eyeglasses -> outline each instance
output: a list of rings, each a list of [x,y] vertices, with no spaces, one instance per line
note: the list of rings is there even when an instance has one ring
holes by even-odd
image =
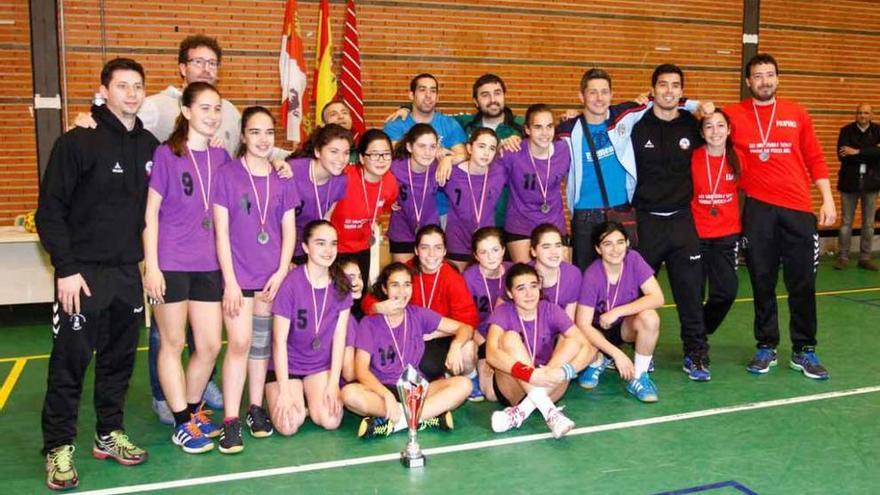
[[[187,61],[199,69],[204,69],[206,65],[209,69],[217,69],[220,65],[219,61],[215,59],[194,58]]]
[[[365,153],[365,156],[374,161],[390,161],[392,158],[392,152],[378,152],[376,153]]]

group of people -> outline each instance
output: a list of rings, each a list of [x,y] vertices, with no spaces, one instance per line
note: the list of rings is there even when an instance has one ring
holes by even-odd
[[[807,112],[794,102],[776,98],[778,65],[772,55],[758,54],[744,68],[752,98],[724,109],[682,98],[685,74],[673,64],[658,65],[651,77],[652,96],[613,105],[611,75],[595,67],[583,74],[579,94],[584,107],[557,125],[557,113],[546,104],[532,104],[520,119],[505,106],[506,85],[497,75],[483,75],[472,86],[476,114],[451,117],[437,111],[438,79],[426,73],[411,79],[411,105],[390,118],[384,129],[369,129],[355,141],[347,108],[337,101],[323,108],[324,122],[291,157],[276,147],[272,112],[254,105],[239,114],[215,86],[222,52],[214,39],[199,35],[182,41],[178,61],[184,85],[146,99],[144,70],[134,59],[116,58],[103,66],[100,91],[105,101],[56,142],[41,187],[36,227],[56,269],[57,291],[48,384],[42,418],[48,487],[61,490],[79,484],[73,456],[77,413],[85,371],[95,351],[96,456],[131,466],[147,460],[147,452],[128,439],[122,418],[146,296],[154,315],[150,352],[156,412],[173,426],[171,441],[187,453],[220,452],[241,453],[245,426],[253,438],[295,434],[306,419],[327,430],[339,428],[344,408],[363,417],[356,434],[367,439],[407,428],[395,383],[406,366],[416,367],[431,383],[419,422],[422,428],[454,429],[453,410],[467,400],[499,402],[488,424],[498,433],[518,427],[537,409],[557,439],[575,426],[557,403],[573,379],[586,390],[597,387],[605,370],[614,366],[631,394],[643,403],[659,400],[651,375],[664,298],[655,275],[665,261],[680,322],[684,372],[694,381],[710,381],[709,336],[721,326],[737,292],[736,265],[739,247],[744,246],[755,297],[756,354],[746,368],[764,374],[776,363],[779,334],[775,290],[779,266],[783,264],[791,314],[791,367],[816,380],[829,377],[816,355],[815,283],[817,224],[810,199],[811,182],[821,191],[820,225],[836,221],[827,170]],[[222,421],[214,421],[205,404],[226,327],[227,346],[222,365]],[[393,262],[379,267],[379,250],[386,235]],[[189,339],[189,357],[185,367],[181,355]],[[746,194],[741,220],[738,191]],[[391,214],[385,231],[379,218]]]

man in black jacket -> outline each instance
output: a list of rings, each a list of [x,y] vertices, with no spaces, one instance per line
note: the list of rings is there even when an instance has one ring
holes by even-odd
[[[631,136],[637,172],[637,181],[632,203],[636,211],[639,243],[638,250],[656,273],[665,262],[679,318],[684,354],[683,370],[695,381],[707,381],[711,379],[709,368],[708,343],[702,307],[702,269],[699,241],[690,207],[693,190],[691,175],[691,154],[702,142],[698,121],[690,113],[679,110],[679,101],[683,93],[684,75],[680,68],[669,63],[657,67],[652,76],[654,107],[633,128]]]
[[[861,199],[862,209],[862,225],[860,239],[859,267],[871,271],[879,271],[880,267],[871,260],[871,249],[874,229],[877,193],[880,187],[880,127],[872,122],[872,107],[867,104],[860,104],[857,110],[856,120],[840,129],[837,147],[841,164],[838,179],[837,187],[840,192],[842,217],[839,233],[839,256],[833,265],[835,269],[842,270],[847,268],[853,220],[857,203]]]
[[[99,125],[94,129],[74,128],[56,140],[41,186],[36,221],[39,235],[55,269],[56,299],[53,310],[53,348],[50,356],[46,395],[42,414],[43,452],[46,456],[47,485],[53,489],[74,488],[79,482],[73,459],[78,409],[85,373],[94,352],[96,356],[94,398],[97,421],[93,455],[101,459],[111,458],[124,465],[135,465],[147,460],[147,453],[129,440],[123,428],[123,405],[134,363],[139,330],[143,316],[143,291],[138,263],[143,259],[141,236],[152,155],[159,142],[144,128],[136,115],[145,97],[143,67],[132,59],[118,58],[107,62],[102,70],[100,91],[107,104],[93,107],[91,111]]]

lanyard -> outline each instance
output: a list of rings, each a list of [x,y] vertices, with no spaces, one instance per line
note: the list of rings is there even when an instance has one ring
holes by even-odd
[[[547,209],[547,192],[550,180],[550,167],[552,156],[552,148],[547,158],[546,173],[546,184],[541,178],[536,165],[535,160],[529,148],[528,154],[532,167],[534,171],[543,200],[542,207],[542,212],[546,213],[548,212],[543,210]]]
[[[525,325],[518,308],[515,309],[523,335],[523,339],[532,362],[534,365],[537,348],[537,338],[539,325],[539,321],[538,317],[539,313],[539,308],[536,306],[535,312],[534,329],[533,337],[531,347],[529,344]]]
[[[387,315],[382,315],[390,334],[401,365],[401,369],[404,369],[405,365],[404,353],[401,351],[393,329]],[[403,325],[404,329],[403,336],[403,351],[407,350],[406,349],[408,330],[408,322],[406,308],[404,308]]]
[[[611,310],[615,307],[623,275],[624,264],[625,263],[621,262],[620,270],[617,282],[614,293],[613,299],[611,298],[610,293],[610,288],[611,284],[607,269],[605,270],[606,280],[606,305],[607,307],[606,312]]]
[[[411,194],[415,216],[416,216],[416,228],[418,229],[421,225],[420,221],[424,207],[428,182],[428,174],[430,171],[430,166],[424,173],[425,175],[420,205],[416,205],[415,195]],[[407,170],[410,187],[414,187],[411,164],[411,159],[407,159]]]
[[[253,175],[247,163],[246,157],[242,157],[241,162],[248,174],[248,176],[256,201],[260,224],[260,232],[264,232],[269,205],[271,170],[266,177],[266,188],[264,206],[261,206],[260,199],[253,177]]]
[[[489,303],[490,314],[494,314],[494,308],[496,303],[495,298],[493,298],[488,285],[487,279],[482,273],[482,271],[480,271],[481,278],[486,292]],[[505,272],[503,263],[500,267],[501,274],[498,279],[498,291],[501,292]]]
[[[305,276],[309,284],[313,309],[316,316],[315,319],[315,336],[312,342],[313,349],[317,349],[320,345],[320,341],[318,337],[319,332],[322,321],[325,315],[327,296],[330,291],[330,282],[325,289],[320,314],[317,309],[316,290],[310,279],[308,271],[308,266],[304,266],[304,270]]]
[[[482,214],[486,197],[487,185],[489,181],[489,172],[488,169],[484,177],[480,198],[479,209],[477,206],[476,200],[474,193],[470,171],[470,161],[468,164],[468,170],[466,174],[470,195],[472,202],[476,219],[476,226],[479,227],[481,222]]]
[[[193,165],[200,187],[200,191],[204,207],[205,214],[207,215],[209,210],[209,199],[211,195],[212,177],[212,168],[210,150],[206,149],[208,177],[207,187],[206,189],[199,169],[198,164],[192,151],[188,146],[187,148],[188,153]]]
[[[375,226],[378,213],[379,209],[379,203],[381,196],[384,181],[380,176],[379,186],[375,202],[371,219],[371,231],[374,225]],[[365,172],[362,168],[361,173],[361,180],[362,188],[365,204],[369,211],[369,201],[366,188]]]
[[[325,206],[325,208],[321,208],[318,189],[312,166],[315,161],[311,160],[309,167],[309,179],[313,186],[314,195],[319,219],[323,219],[326,211],[330,210],[330,200],[332,185],[332,176],[328,181],[328,185]]]
[[[721,161],[717,176],[713,186],[710,167],[710,160],[708,146],[705,150],[705,158],[708,184],[710,189],[710,208],[714,208],[716,196],[722,174],[725,167],[726,155],[726,147],[721,157]]]
[[[431,307],[440,276],[440,269],[438,269],[431,288],[429,299],[425,300],[424,273],[419,275],[419,281],[421,293],[422,302],[425,308],[432,309]]]

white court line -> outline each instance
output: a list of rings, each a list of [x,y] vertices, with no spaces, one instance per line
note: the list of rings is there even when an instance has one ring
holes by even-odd
[[[201,485],[300,473],[397,460],[399,459],[399,451],[394,453],[292,466],[179,480],[118,487],[99,490],[76,492],[80,495],[111,495],[163,490]],[[879,392],[879,385],[832,392],[729,406],[629,421],[577,428],[573,429],[567,436],[573,436],[681,421],[744,411],[757,410]],[[425,449],[424,453],[428,456],[525,443],[553,438],[550,432],[512,437]]]

